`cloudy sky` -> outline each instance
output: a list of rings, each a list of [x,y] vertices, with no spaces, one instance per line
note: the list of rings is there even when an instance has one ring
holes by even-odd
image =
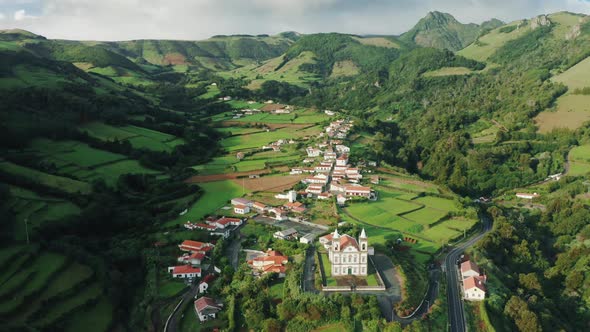
[[[0,29],[21,28],[52,38],[95,40],[122,40],[148,38],[159,39],[203,39],[216,34],[260,34],[264,33],[273,34],[283,31],[297,31],[302,33],[323,32],[340,32],[362,34],[398,34],[407,30],[429,11],[437,10],[453,14],[459,21],[479,23],[493,17],[506,21],[564,10],[590,14],[590,0],[389,0],[0,0]]]

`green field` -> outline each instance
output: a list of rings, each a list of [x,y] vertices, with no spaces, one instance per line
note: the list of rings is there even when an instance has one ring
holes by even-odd
[[[251,149],[259,149],[263,146],[281,139],[295,139],[307,136],[318,134],[321,130],[319,126],[315,126],[310,128],[295,130],[291,128],[284,128],[266,132],[254,133],[248,134],[246,135],[234,136],[226,138],[221,141],[221,146],[225,148],[228,152]]]
[[[434,209],[430,207],[424,207],[424,208],[402,215],[406,218],[416,222],[420,224],[426,225],[430,225],[436,222],[445,217],[449,213],[445,210],[440,210]]]
[[[568,87],[572,91],[579,88],[590,87],[590,56],[574,66],[570,68],[566,71],[552,78],[552,81],[562,83]]]
[[[226,173],[230,173],[235,171],[240,172],[264,169],[267,165],[267,163],[288,163],[300,160],[300,156],[289,152],[268,151],[255,154],[247,157],[239,161],[234,154],[214,158],[206,164],[194,166],[193,168],[203,175]]]
[[[33,232],[35,228],[47,222],[50,222],[65,217],[77,215],[80,213],[80,208],[69,201],[49,196],[42,196],[32,191],[20,187],[10,186],[12,197],[10,201],[2,203],[9,205],[16,214],[16,222],[14,226],[14,240],[24,240],[26,236],[24,221],[26,219],[28,223],[29,231]]]
[[[107,331],[111,323],[113,314],[113,307],[106,297],[102,296],[97,303],[75,314],[67,323],[65,331],[70,332],[76,332],[80,331],[91,332],[102,332]]]
[[[72,176],[77,178],[86,182],[91,182],[98,179],[104,179],[107,184],[113,186],[121,175],[129,173],[138,174],[160,174],[160,172],[143,167],[137,160],[132,160],[125,156],[93,148],[84,143],[76,141],[53,141],[45,139],[40,139],[32,142],[31,147],[33,151],[38,151],[39,155],[46,161],[56,165],[58,174],[66,176]]]
[[[590,95],[579,95],[567,94],[558,98],[556,103],[557,105],[555,111],[544,111],[538,114],[535,118],[535,122],[539,129],[539,133],[546,133],[557,128],[566,128],[574,130],[581,127],[586,121],[590,121]]]
[[[86,194],[91,191],[91,186],[87,183],[63,177],[49,174],[38,171],[34,169],[22,166],[9,162],[0,162],[0,170],[8,175],[19,176],[43,185],[49,187],[70,193],[77,193]]]
[[[122,140],[128,140],[133,147],[139,149],[146,149],[156,151],[171,152],[175,146],[185,144],[185,141],[172,135],[149,129],[132,125],[117,127],[98,122],[92,122],[79,127],[83,131],[87,132],[91,136],[105,141]]]
[[[353,76],[357,75],[360,71],[358,67],[353,61],[348,60],[344,60],[342,61],[338,61],[334,63],[330,77],[335,78],[340,77]]]
[[[247,65],[231,71],[217,73],[224,78],[243,78],[251,81],[247,87],[250,89],[259,89],[262,83],[268,80],[273,80],[285,82],[296,85],[302,86],[306,86],[311,82],[317,80],[316,76],[307,72],[299,71],[299,67],[304,64],[311,64],[315,63],[315,55],[311,52],[303,52],[295,58],[290,60],[278,69],[279,65],[284,61],[282,56],[268,60],[261,65],[255,64]]]
[[[251,103],[251,104],[246,101],[240,100],[233,100],[225,102],[229,105],[235,110],[244,109],[258,109],[265,105],[264,104],[259,102]]]
[[[242,187],[229,180],[222,181],[210,182],[198,184],[204,191],[203,195],[189,208],[187,213],[166,224],[169,225],[183,224],[188,221],[197,222],[208,214],[213,212],[225,205],[233,198],[242,196]]]
[[[568,175],[576,176],[583,175],[587,174],[590,170],[590,145],[584,145],[572,148],[569,153],[568,158],[570,165]]]
[[[216,98],[220,93],[220,91],[218,87],[216,86],[210,85],[206,87],[207,91],[206,93],[199,96],[199,98],[203,99],[207,99]]]
[[[470,69],[465,67],[444,67],[437,70],[429,71],[422,74],[422,76],[427,77],[436,77],[447,76],[462,75],[466,75],[474,73],[475,72]]]
[[[527,32],[531,30],[527,24],[509,32],[501,32],[503,27],[497,28],[478,38],[478,40],[457,53],[457,54],[470,59],[481,61],[485,61],[499,49],[508,42],[522,36]],[[508,24],[505,26],[516,26],[523,21],[517,21]]]

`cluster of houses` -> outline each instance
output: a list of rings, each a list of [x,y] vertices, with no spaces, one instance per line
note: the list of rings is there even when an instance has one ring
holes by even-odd
[[[486,276],[481,274],[479,267],[472,260],[467,260],[461,263],[460,269],[463,287],[463,293],[466,300],[476,301],[480,301],[485,299],[486,291],[485,282],[486,284]]]
[[[267,145],[264,145],[260,148],[263,150],[272,150],[276,152],[280,152],[281,150],[281,146],[287,144],[293,144],[297,143],[295,141],[291,139],[291,140],[280,139]]]
[[[235,198],[231,200],[231,202],[235,214],[247,214],[253,212],[263,215],[269,216],[278,221],[288,220],[288,213],[302,214],[308,210],[303,203],[296,201],[297,197],[297,192],[292,190],[290,192],[275,195],[275,198],[289,201],[281,206],[269,206],[263,203],[249,200],[245,198]],[[225,218],[229,220],[233,218]]]
[[[168,273],[171,273],[172,277],[191,281],[201,276],[202,272],[202,265],[205,259],[208,255],[214,249],[214,245],[210,243],[206,243],[198,241],[186,240],[179,245],[179,249],[184,253],[176,259],[179,265],[168,267]]]
[[[257,276],[261,276],[268,273],[277,273],[280,278],[285,277],[286,273],[286,266],[289,260],[289,258],[278,251],[269,249],[267,252],[262,255],[247,261],[248,266],[252,269],[253,274]]]
[[[212,235],[216,235],[228,238],[232,231],[233,231],[238,227],[243,224],[244,220],[237,218],[232,218],[223,216],[218,218],[211,216],[206,218],[203,222],[199,223],[195,223],[188,221],[183,225],[186,229],[193,230],[197,229],[202,230],[208,231]],[[238,214],[244,214],[249,213],[249,207],[246,205],[239,204],[234,206],[234,212]],[[236,210],[240,212],[242,213],[235,212]]]
[[[174,279],[183,279],[190,282],[202,276],[204,262],[214,248],[214,244],[197,241],[185,240],[178,247],[184,253],[176,259],[179,265],[168,267],[168,271]],[[209,297],[203,296],[194,301],[194,306],[195,312],[200,321],[203,322],[211,319],[215,319],[216,315],[222,308],[223,304]],[[198,284],[198,290],[199,294],[205,294],[216,278],[215,274],[211,273],[205,276]]]
[[[351,129],[352,129],[353,125],[352,121],[348,120],[341,120],[332,121],[329,126],[324,129],[328,137],[333,138],[341,139],[345,139]]]

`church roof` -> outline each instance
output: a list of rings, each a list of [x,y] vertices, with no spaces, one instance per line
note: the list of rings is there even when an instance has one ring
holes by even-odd
[[[358,242],[352,237],[346,234],[345,234],[340,237],[340,246],[341,250],[342,250],[349,246],[352,246],[358,250],[359,249]]]

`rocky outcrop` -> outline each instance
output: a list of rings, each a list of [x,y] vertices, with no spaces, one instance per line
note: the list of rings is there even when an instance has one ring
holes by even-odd
[[[546,15],[540,15],[532,19],[531,20],[530,25],[532,30],[534,30],[540,27],[549,26],[551,25],[551,21],[549,19]]]
[[[581,28],[582,24],[586,23],[590,19],[587,17],[583,17],[585,18],[580,18],[578,21],[579,23],[573,26],[571,30],[565,34],[565,39],[568,40],[572,40],[577,38],[581,33]]]

